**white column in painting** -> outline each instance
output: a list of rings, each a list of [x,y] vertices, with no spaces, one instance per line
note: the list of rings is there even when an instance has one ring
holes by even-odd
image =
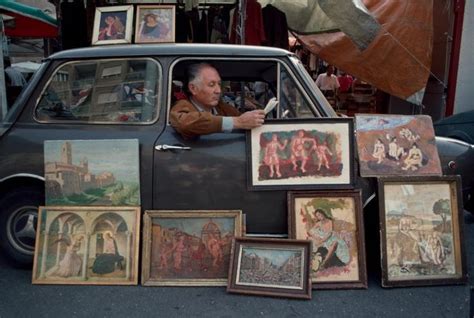
[[[43,247],[42,254],[41,266],[40,273],[40,278],[45,278],[46,266],[47,250],[49,237],[48,233],[49,229],[47,228],[46,228],[43,235],[44,237]]]
[[[126,256],[125,261],[126,259],[126,278],[129,279],[130,277],[130,264],[131,244],[131,234],[128,230],[126,233],[127,241]]]
[[[59,266],[60,256],[62,242],[60,241],[63,237],[63,232],[61,231],[59,232],[58,233],[57,249],[55,265],[56,267]]]
[[[82,275],[81,276],[82,280],[86,280],[87,278],[87,270],[89,254],[90,235],[91,234],[87,232],[85,235],[85,243],[83,255],[82,271]]]

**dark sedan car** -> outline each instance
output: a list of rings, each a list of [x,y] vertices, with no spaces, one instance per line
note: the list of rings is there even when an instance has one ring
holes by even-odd
[[[435,132],[437,136],[443,136],[448,137],[466,142],[470,144],[474,144],[474,110],[456,114],[445,118],[438,121],[434,123]]]
[[[264,87],[254,97],[253,103],[264,105],[273,96],[279,100],[278,106],[271,114],[271,118],[296,118],[333,117],[337,116],[295,55],[283,50],[263,47],[211,45],[180,45],[168,44],[95,47],[61,52],[47,58],[0,125],[0,246],[18,262],[30,262],[34,251],[37,206],[44,203],[44,172],[43,145],[45,140],[138,139],[140,147],[141,210],[240,209],[247,215],[247,232],[251,234],[269,234],[275,236],[287,236],[286,190],[249,191],[246,182],[246,136],[242,131],[212,134],[190,141],[184,140],[169,124],[169,113],[171,105],[182,96],[182,85],[189,63],[210,62],[218,68],[223,80],[224,98],[234,98],[235,106],[244,110],[251,106],[231,94],[240,88],[243,97],[248,88]],[[437,141],[445,175],[470,173],[473,150],[468,145],[442,138]],[[370,185],[372,180],[357,178],[355,185],[363,190],[362,196],[365,203],[374,198],[374,190]]]

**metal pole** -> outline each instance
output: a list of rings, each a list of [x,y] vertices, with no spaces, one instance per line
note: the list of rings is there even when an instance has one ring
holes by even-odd
[[[238,30],[240,30],[240,44],[245,44],[245,30],[246,10],[246,0],[239,0],[238,8],[239,10],[239,22],[238,20],[239,25],[237,29]]]
[[[0,47],[1,45],[0,52],[0,122],[1,120],[2,122],[6,115],[8,109],[7,105],[6,90],[6,86],[5,75],[3,59],[3,42],[4,32],[3,17],[0,13]]]

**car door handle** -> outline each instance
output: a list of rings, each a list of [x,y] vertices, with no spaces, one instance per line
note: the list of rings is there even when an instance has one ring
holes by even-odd
[[[162,144],[164,145],[159,145],[155,146],[155,149],[159,151],[176,150],[191,150],[191,147],[186,146],[170,145]]]

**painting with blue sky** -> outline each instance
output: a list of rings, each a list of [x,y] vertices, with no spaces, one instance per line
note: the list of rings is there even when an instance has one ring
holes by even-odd
[[[117,139],[115,140],[53,140],[45,141],[44,152],[46,191],[46,205],[92,205],[133,206],[140,205],[139,153],[139,142],[135,139]]]

